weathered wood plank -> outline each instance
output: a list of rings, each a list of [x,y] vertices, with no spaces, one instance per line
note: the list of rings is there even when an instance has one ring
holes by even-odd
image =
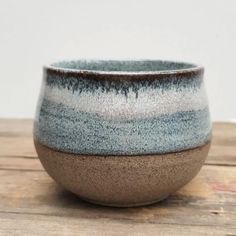
[[[182,236],[196,235],[201,236],[210,236],[235,235],[236,231],[235,228],[215,226],[198,226],[162,224],[157,224],[137,222],[135,223],[120,219],[121,220],[115,220],[100,218],[92,221],[89,219],[78,219],[75,217],[49,216],[45,216],[29,214],[21,215],[12,213],[8,214],[0,213],[0,223],[1,221],[0,235],[12,235],[16,236],[29,235],[54,235],[56,236],[61,235],[72,236],[85,235],[108,236],[117,236],[115,235],[124,236],[142,236],[147,235],[154,236],[158,235],[165,236],[181,235]]]
[[[29,137],[0,137],[0,158],[3,157],[13,157],[11,156],[18,157],[32,157],[36,158],[37,156],[35,149],[34,149],[32,136],[27,136]],[[0,162],[2,162],[1,159]]]
[[[3,156],[7,157],[10,156],[15,156],[22,157],[20,156],[26,157],[30,156],[35,157],[37,156],[33,145],[32,135],[33,123],[32,119],[0,119],[0,157]]]
[[[236,165],[236,123],[214,123],[213,126],[213,135],[212,144],[208,157],[206,161],[207,164],[231,165]]]
[[[32,119],[5,119],[1,118],[0,121],[0,136],[3,137],[20,137],[31,136],[33,125],[33,123]]]

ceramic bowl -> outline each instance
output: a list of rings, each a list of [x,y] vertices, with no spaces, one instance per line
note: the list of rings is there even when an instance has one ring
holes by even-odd
[[[211,136],[211,125],[207,99],[203,79],[203,67],[188,63],[154,60],[131,61],[79,60],[77,61],[62,61],[44,67],[44,77],[40,94],[34,126],[34,138],[36,150],[44,168],[53,179],[69,190],[86,200],[98,204],[123,207],[130,206],[146,205],[163,199],[190,181],[199,171],[205,160],[209,149]]]

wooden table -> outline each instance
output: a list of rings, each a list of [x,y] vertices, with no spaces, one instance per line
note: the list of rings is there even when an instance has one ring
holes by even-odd
[[[44,171],[38,159],[33,146],[32,137],[32,120],[20,120],[0,119],[0,235],[236,235],[236,124],[224,123],[214,123],[212,148],[204,166],[196,178],[183,188],[163,202],[149,206],[133,208],[117,208],[103,207],[90,204],[81,200],[71,193],[66,191],[56,184]]]

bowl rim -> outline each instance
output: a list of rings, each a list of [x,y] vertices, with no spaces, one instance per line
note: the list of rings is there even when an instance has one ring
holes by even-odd
[[[79,59],[75,60],[61,60],[51,63],[44,65],[43,68],[46,73],[59,75],[61,74],[71,76],[86,76],[93,75],[105,77],[109,76],[110,78],[115,77],[113,78],[120,77],[138,77],[142,76],[157,77],[164,78],[162,77],[177,76],[200,75],[204,73],[204,67],[200,65],[193,63],[180,61],[170,60],[148,59],[127,59],[123,60],[117,59],[118,60],[110,59]],[[93,63],[110,62],[114,63],[118,62],[132,62],[136,63],[143,62],[169,63],[181,64],[189,66],[189,68],[172,69],[168,70],[145,71],[139,70],[141,71],[127,71],[121,70],[117,71],[113,70],[108,71],[102,70],[77,69],[60,67],[55,64],[62,63],[70,63],[73,62],[80,62]]]

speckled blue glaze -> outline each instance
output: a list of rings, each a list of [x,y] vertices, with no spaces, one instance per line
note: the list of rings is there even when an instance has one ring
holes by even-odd
[[[151,154],[174,152],[194,148],[202,145],[209,141],[211,133],[211,126],[207,100],[203,80],[203,69],[190,64],[160,61],[72,61],[56,63],[44,69],[44,78],[35,121],[34,132],[34,138],[42,144],[54,149],[66,152],[79,154],[128,155]]]

